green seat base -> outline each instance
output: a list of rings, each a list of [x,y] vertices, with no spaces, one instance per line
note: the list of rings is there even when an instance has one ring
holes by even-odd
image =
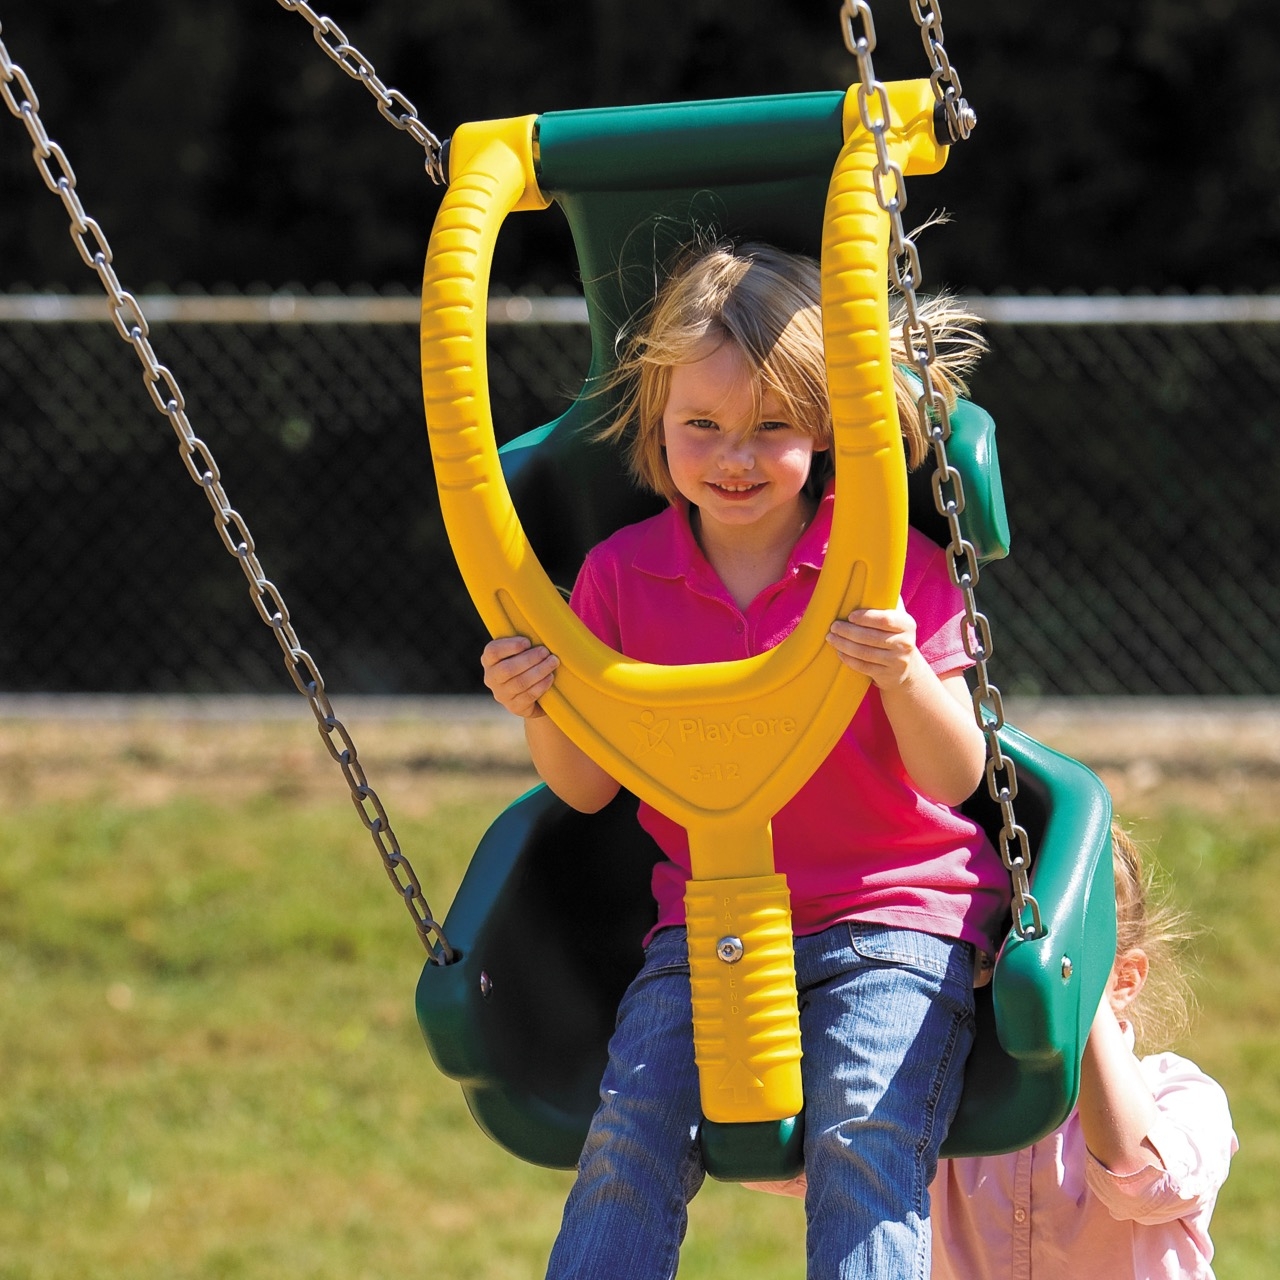
[[[443,1073],[458,1080],[479,1126],[508,1151],[535,1164],[573,1168],[596,1106],[617,1004],[642,959],[641,940],[655,919],[648,879],[659,852],[635,820],[635,799],[622,795],[597,816],[577,813],[539,787],[500,814],[479,847],[444,925],[460,959],[450,966],[426,965],[417,988],[417,1015],[431,1053]],[[942,1151],[950,1156],[998,1153],[1026,1146],[1056,1128],[1070,1112],[1078,1090],[1080,1054],[1115,955],[1115,911],[1110,846],[1110,800],[1100,781],[1086,768],[1006,726],[1001,745],[1016,764],[1020,789],[1016,807],[1034,853],[1032,880],[1046,930],[1039,940],[1006,939],[991,986],[978,990],[978,1038],[967,1068],[963,1101]],[[703,1125],[703,1154],[709,1173],[724,1180],[775,1180],[791,1176],[802,1167],[802,1124]],[[995,839],[999,809],[982,797],[972,807]]]

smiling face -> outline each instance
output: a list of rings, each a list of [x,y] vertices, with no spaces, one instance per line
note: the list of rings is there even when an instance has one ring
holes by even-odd
[[[706,355],[671,369],[669,391],[662,419],[662,442],[671,479],[679,493],[698,509],[703,532],[713,535],[752,527],[753,534],[795,538],[812,513],[812,501],[803,492],[815,451],[815,439],[801,426],[786,419],[779,397],[767,388],[757,401],[748,364],[733,341],[708,342]]]

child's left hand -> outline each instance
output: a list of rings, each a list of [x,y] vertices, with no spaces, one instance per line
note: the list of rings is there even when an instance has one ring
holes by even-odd
[[[833,622],[826,638],[848,667],[868,677],[882,690],[899,686],[907,681],[920,657],[916,644],[916,624],[900,599],[893,609],[858,609],[850,613],[847,619]]]

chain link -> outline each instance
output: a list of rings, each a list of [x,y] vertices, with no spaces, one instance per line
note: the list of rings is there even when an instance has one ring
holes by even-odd
[[[315,40],[328,56],[351,77],[363,83],[377,101],[380,114],[399,129],[408,133],[426,151],[425,168],[432,181],[439,185],[447,184],[441,142],[422,122],[413,103],[400,91],[388,88],[378,75],[369,59],[349,42],[344,32],[331,18],[316,13],[306,0],[277,0],[284,9],[301,14],[311,26]]]
[[[909,0],[932,71],[930,79],[935,95],[943,110],[948,134],[952,143],[968,139],[976,123],[976,115],[964,98],[961,82],[944,48],[940,3],[936,0],[925,6],[918,0]]]
[[[993,649],[989,620],[977,608],[978,561],[974,547],[963,535],[959,518],[966,506],[961,476],[949,461],[947,446],[951,429],[946,401],[933,382],[932,367],[937,357],[933,330],[920,311],[917,294],[922,279],[917,249],[901,221],[907,202],[902,170],[890,159],[887,138],[890,125],[887,92],[875,74],[872,57],[876,44],[874,23],[868,0],[843,0],[841,22],[846,46],[858,61],[860,83],[856,94],[862,123],[874,139],[877,157],[875,184],[877,198],[890,220],[890,274],[904,301],[903,337],[912,367],[922,383],[916,409],[929,442],[934,466],[933,487],[935,506],[948,523],[949,573],[964,599],[966,651],[975,663],[975,686],[972,696],[974,717],[987,743],[986,779],[989,794],[1000,810],[1002,824],[998,839],[1000,854],[1012,881],[1013,931],[1026,940],[1045,934],[1039,905],[1029,889],[1031,855],[1027,833],[1017,820],[1013,806],[1018,790],[1015,764],[1002,751],[997,733],[1005,723],[1000,689],[990,683],[987,664]],[[934,89],[946,106],[945,94],[952,89],[960,106],[959,82],[942,49],[940,19],[936,2],[925,11],[917,0],[910,2],[935,68]]]
[[[61,147],[49,138],[39,112],[39,101],[23,69],[14,63],[0,37],[0,96],[12,114],[24,123],[33,142],[36,166],[49,189],[61,198],[71,222],[71,235],[84,261],[98,276],[109,299],[112,319],[121,337],[132,346],[142,366],[144,382],[157,410],[167,418],[178,438],[181,457],[193,481],[202,487],[214,512],[216,528],[229,553],[236,557],[250,585],[250,595],[261,618],[274,631],[295,686],[307,698],[329,752],[341,766],[355,806],[372,837],[387,872],[407,906],[430,960],[441,965],[453,961],[454,953],[432,913],[411,865],[401,852],[385,810],[360,765],[354,740],[333,710],[316,664],[300,643],[279,590],[264,573],[244,518],[233,508],[222,485],[219,470],[206,444],[195,435],[186,412],[186,400],[172,372],[159,362],[149,338],[149,327],[136,298],[122,288],[113,266],[111,248],[100,226],[86,214],[77,191],[75,175]]]

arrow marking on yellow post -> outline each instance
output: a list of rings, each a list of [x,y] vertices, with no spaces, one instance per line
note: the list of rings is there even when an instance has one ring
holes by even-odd
[[[742,1060],[737,1060],[726,1074],[719,1087],[721,1091],[732,1091],[734,1103],[740,1105],[746,1103],[752,1091],[764,1089],[763,1083],[746,1065]]]

